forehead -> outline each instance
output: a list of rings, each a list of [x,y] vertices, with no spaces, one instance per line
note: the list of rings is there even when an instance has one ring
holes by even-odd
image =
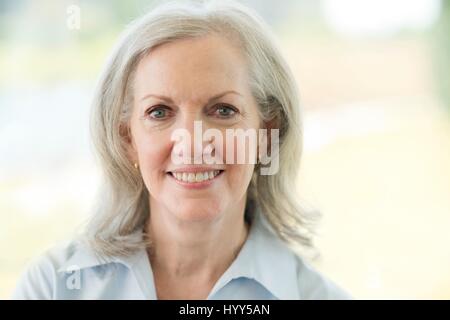
[[[189,93],[195,93],[200,95],[220,90],[237,90],[246,91],[248,84],[248,74],[246,61],[241,51],[229,41],[219,36],[209,35],[203,37],[178,40],[157,46],[141,59],[137,67],[135,78],[135,91],[137,95],[146,93],[150,91],[160,94],[184,96]]]

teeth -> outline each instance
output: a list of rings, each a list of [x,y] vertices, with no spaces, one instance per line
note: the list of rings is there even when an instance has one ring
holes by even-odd
[[[212,179],[220,173],[220,171],[218,170],[213,170],[215,171],[200,172],[196,173],[192,173],[182,172],[184,173],[178,172],[173,172],[171,173],[174,178],[180,181],[192,183],[199,182]]]

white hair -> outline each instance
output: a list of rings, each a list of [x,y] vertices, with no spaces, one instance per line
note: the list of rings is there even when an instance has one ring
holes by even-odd
[[[275,38],[266,24],[254,11],[236,2],[226,1],[179,2],[175,1],[160,5],[132,23],[122,36],[105,67],[97,87],[91,113],[91,134],[102,172],[103,181],[92,216],[83,235],[95,252],[103,256],[113,256],[128,255],[141,248],[149,245],[148,237],[143,236],[143,227],[150,214],[148,191],[139,172],[127,157],[124,133],[120,128],[128,126],[133,97],[130,93],[134,72],[140,59],[154,47],[164,43],[211,34],[218,34],[231,39],[241,48],[249,67],[251,91],[258,105],[261,121],[274,121],[279,131],[279,171],[273,175],[259,175],[255,170],[248,189],[245,217],[251,219],[257,207],[279,237],[295,250],[299,248],[313,249],[314,226],[319,214],[315,211],[307,210],[298,198],[297,180],[302,150],[302,129],[300,104],[296,82],[287,64],[277,48]]]

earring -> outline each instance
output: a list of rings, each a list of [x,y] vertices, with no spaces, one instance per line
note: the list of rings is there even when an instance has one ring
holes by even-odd
[[[135,162],[134,165],[135,168],[138,169],[138,163]]]

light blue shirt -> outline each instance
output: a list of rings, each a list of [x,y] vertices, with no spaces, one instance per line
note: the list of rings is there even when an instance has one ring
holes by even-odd
[[[12,297],[14,299],[157,299],[152,270],[145,248],[135,254],[125,258],[112,258],[107,261],[100,261],[89,248],[77,242],[73,241],[65,245],[51,249],[30,264],[20,279]],[[207,299],[283,299],[351,299],[349,295],[330,280],[319,273],[303,259],[291,251],[275,234],[261,215],[256,215],[247,238],[237,257],[213,287]]]

